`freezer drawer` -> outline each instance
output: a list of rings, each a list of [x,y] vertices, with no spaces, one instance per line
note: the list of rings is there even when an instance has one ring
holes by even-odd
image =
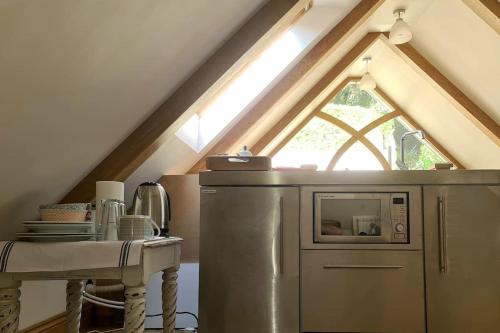
[[[301,270],[302,302],[302,332],[374,332],[425,333],[423,265],[422,251],[340,250],[302,250],[301,254],[302,262]]]

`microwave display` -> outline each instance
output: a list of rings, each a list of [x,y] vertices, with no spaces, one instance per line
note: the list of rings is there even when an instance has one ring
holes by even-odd
[[[394,197],[392,203],[395,204],[404,204],[404,198],[402,197]]]
[[[324,243],[406,243],[408,239],[407,202],[407,193],[333,193],[314,193],[314,218],[315,242]]]

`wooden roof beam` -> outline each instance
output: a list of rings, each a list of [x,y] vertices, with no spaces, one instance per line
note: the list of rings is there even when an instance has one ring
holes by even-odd
[[[463,0],[464,3],[480,17],[480,18],[497,32],[497,34],[500,34],[500,3],[496,0]]]
[[[197,173],[205,168],[205,158],[210,155],[221,153],[226,153],[237,139],[247,132],[267,111],[275,105],[297,84],[328,55],[332,52],[362,24],[368,19],[371,15],[385,0],[363,0],[345,17],[334,27],[292,68],[288,71],[280,81],[273,87],[232,127],[191,169],[188,173]]]
[[[393,45],[389,43],[386,32],[382,38],[398,55],[415,69],[440,91],[444,92],[445,96],[449,97],[450,102],[459,110],[487,136],[500,147],[500,125],[478,106],[431,63],[410,44],[408,43],[397,45]]]

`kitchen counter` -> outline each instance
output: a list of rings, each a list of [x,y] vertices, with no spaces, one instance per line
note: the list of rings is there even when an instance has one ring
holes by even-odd
[[[395,171],[206,171],[200,173],[200,185],[205,186],[252,186],[275,185],[412,185],[438,185],[481,184],[487,185],[500,184],[500,170],[462,170],[400,171]]]

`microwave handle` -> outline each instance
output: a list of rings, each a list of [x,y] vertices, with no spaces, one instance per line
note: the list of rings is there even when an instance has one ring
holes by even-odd
[[[438,224],[439,246],[439,270],[442,275],[447,273],[447,238],[446,215],[446,200],[444,195],[438,197]]]

